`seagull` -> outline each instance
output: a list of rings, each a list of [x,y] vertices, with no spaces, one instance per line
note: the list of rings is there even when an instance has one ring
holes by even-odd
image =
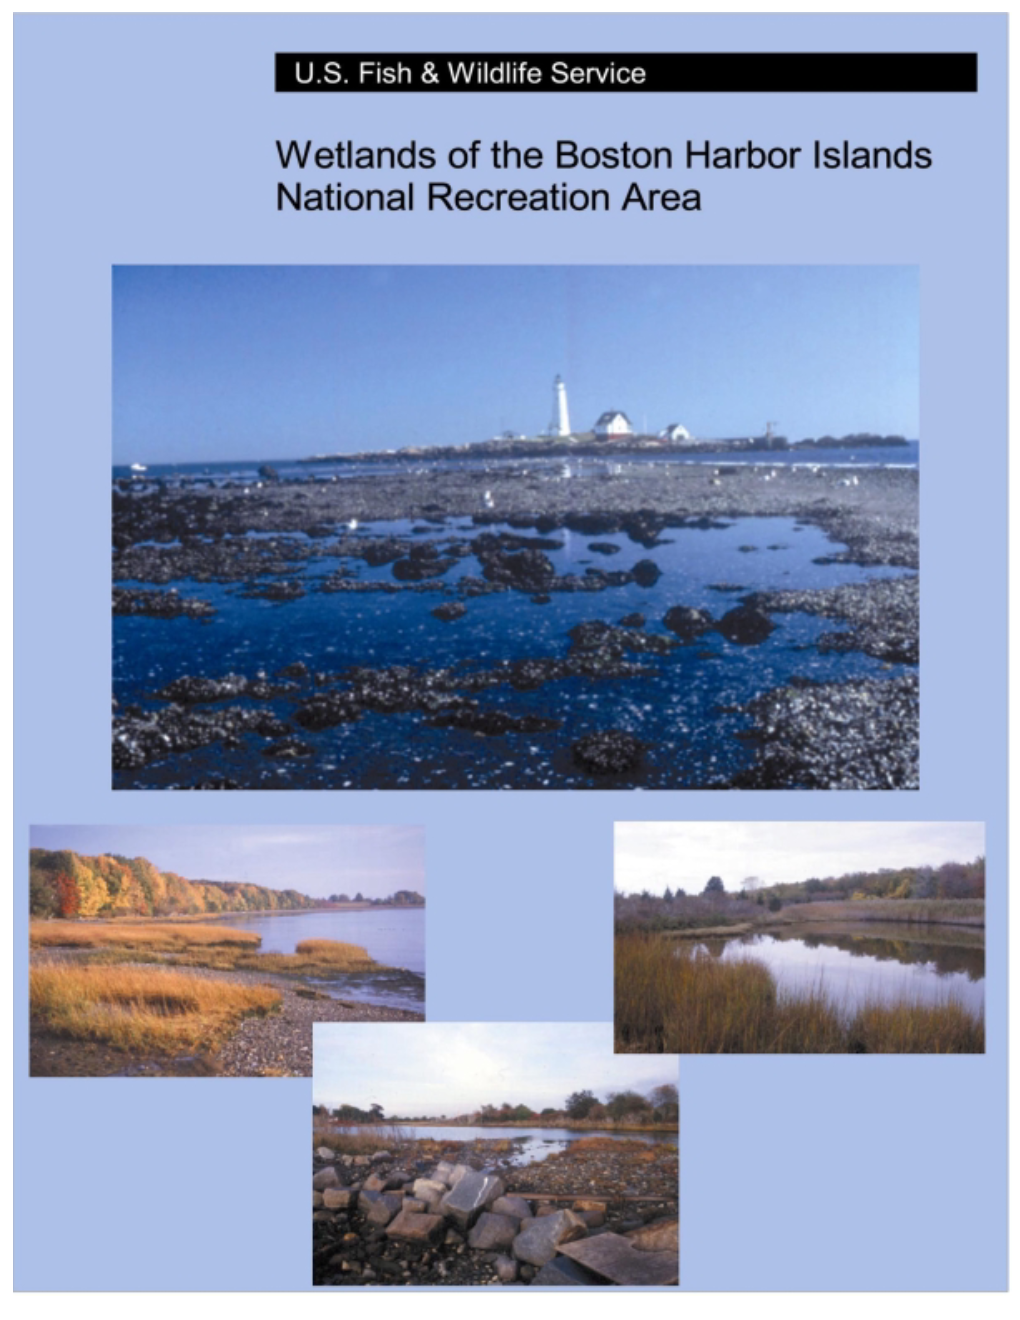
[[[353,531],[357,529],[359,525],[357,518],[353,518],[348,521],[346,525],[349,530]]]
[[[483,497],[483,502],[488,509],[494,508],[495,502],[491,490],[485,490]]]

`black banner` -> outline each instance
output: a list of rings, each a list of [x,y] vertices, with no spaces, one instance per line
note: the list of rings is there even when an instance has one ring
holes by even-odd
[[[708,53],[594,54],[504,53],[472,54],[322,53],[277,53],[275,57],[275,91],[280,92],[601,92],[716,93],[944,93],[977,92],[977,54],[964,52],[794,53]]]

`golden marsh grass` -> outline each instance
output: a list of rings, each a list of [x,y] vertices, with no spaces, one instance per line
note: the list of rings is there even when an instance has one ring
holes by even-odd
[[[766,965],[752,958],[727,962],[684,949],[653,934],[635,933],[615,937],[615,1047],[618,1052],[715,1053],[972,1053],[984,1051],[984,1021],[953,1000],[937,1005],[915,1003],[869,1004],[853,1012],[841,1012],[820,987],[804,995],[783,994]]]
[[[129,1051],[170,1053],[214,1049],[244,1016],[269,1014],[280,1007],[282,996],[272,987],[242,985],[170,970],[54,965],[30,969],[30,1005],[34,1020],[44,1029],[61,1036],[102,1042]]]
[[[168,960],[178,967],[200,967],[225,971],[233,970],[316,975],[372,971],[381,969],[363,947],[339,941],[312,938],[298,943],[294,954],[260,953],[261,935],[224,926],[163,923],[122,923],[31,922],[29,943],[36,948],[67,948],[94,954],[92,962],[161,961]]]
[[[192,948],[224,947],[252,951],[261,945],[261,937],[257,934],[216,925],[154,923],[94,923],[34,921],[30,923],[30,944],[34,947],[60,947],[82,949],[117,948],[153,952],[177,952]]]

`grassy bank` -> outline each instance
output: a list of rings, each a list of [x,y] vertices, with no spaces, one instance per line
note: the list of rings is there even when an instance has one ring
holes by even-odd
[[[618,1053],[972,1053],[984,1051],[984,1022],[953,1000],[936,1006],[905,1002],[893,1005],[871,1004],[846,1014],[819,989],[804,995],[783,994],[766,966],[753,958],[725,962],[699,954],[678,956],[676,947],[655,935],[637,933],[617,936],[615,943],[615,1047]]]
[[[984,928],[985,922],[985,903],[983,899],[875,899],[868,900],[830,901],[794,904],[784,909],[775,916],[782,919],[782,924],[823,921],[878,922],[921,924],[942,924]]]
[[[333,974],[383,970],[382,965],[375,962],[363,947],[338,941],[311,939],[297,943],[294,954],[260,953],[261,938],[258,934],[214,925],[159,923],[117,923],[31,922],[30,945],[34,948],[66,948],[84,952],[92,963],[147,962],[171,963],[178,967],[200,967],[215,970],[327,976]]]
[[[33,967],[30,972],[30,1004],[34,1027],[67,1038],[100,1042],[133,1052],[203,1052],[215,1049],[245,1016],[270,1014],[280,1006],[281,994],[268,986],[248,986],[166,970],[64,965]]]

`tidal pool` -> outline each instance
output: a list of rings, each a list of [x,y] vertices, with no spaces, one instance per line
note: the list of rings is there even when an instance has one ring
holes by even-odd
[[[559,528],[547,539],[560,547],[545,551],[558,576],[633,569],[637,562],[652,560],[662,575],[648,586],[633,582],[596,591],[553,592],[545,604],[536,604],[529,592],[514,590],[466,598],[466,613],[450,623],[431,613],[443,601],[457,601],[459,579],[481,572],[477,555],[467,552],[438,580],[395,593],[321,591],[323,581],[340,568],[363,584],[394,584],[392,567],[332,555],[328,538],[318,547],[323,556],[294,562],[304,596],[282,603],[245,596],[246,584],[178,580],[169,584],[184,596],[199,596],[217,609],[209,620],[114,617],[114,687],[119,706],[143,715],[166,707],[158,692],[181,676],[272,675],[299,661],[313,674],[341,675],[354,666],[375,670],[399,665],[453,672],[483,714],[511,720],[537,716],[536,730],[482,738],[470,728],[438,726],[416,710],[364,710],[360,718],[322,730],[298,728],[299,748],[277,759],[255,735],[223,740],[115,773],[115,787],[203,787],[219,776],[238,788],[601,787],[570,755],[574,741],[607,729],[623,730],[645,746],[644,763],[626,782],[646,788],[724,787],[754,759],[747,739],[753,720],[743,707],[757,695],[789,683],[824,684],[862,678],[892,679],[910,668],[819,644],[819,638],[846,630],[840,622],[804,613],[776,614],[774,632],[758,645],[740,645],[715,632],[664,654],[633,654],[639,675],[614,677],[564,677],[532,688],[505,683],[475,691],[471,676],[517,659],[562,659],[571,653],[570,629],[587,620],[616,625],[625,617],[641,613],[651,636],[674,641],[661,619],[677,603],[710,611],[717,619],[752,592],[790,588],[815,589],[914,575],[909,569],[844,563],[836,558],[844,547],[801,518],[769,516],[717,520],[707,527],[667,528],[651,547],[620,533],[592,536]],[[376,522],[357,529],[356,538],[400,537],[462,547],[480,532],[468,518],[435,522]],[[263,701],[259,707],[287,722],[312,689]],[[492,524],[486,533],[511,533],[511,524]],[[279,538],[308,544],[303,533]],[[122,579],[121,588],[144,587],[143,583]]]

